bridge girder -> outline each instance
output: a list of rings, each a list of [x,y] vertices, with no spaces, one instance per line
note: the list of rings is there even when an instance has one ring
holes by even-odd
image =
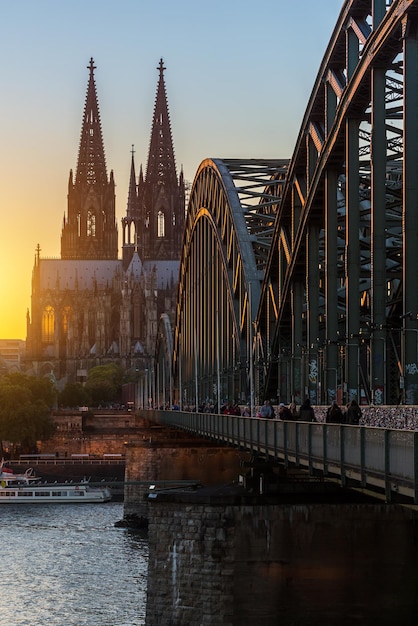
[[[418,291],[415,277],[418,260],[418,178],[418,153],[408,146],[418,145],[418,127],[416,117],[418,87],[417,44],[417,1],[371,2],[352,0],[344,4],[324,57],[309,101],[289,168],[276,218],[275,231],[263,283],[255,331],[261,345],[255,350],[269,356],[262,363],[265,378],[264,396],[301,402],[308,395],[313,404],[354,399],[377,403],[418,402],[418,358],[417,349]]]
[[[418,126],[416,111],[418,100],[418,47],[417,28],[418,0],[347,0],[344,4],[317,75],[290,163],[284,160],[207,159],[200,165],[192,187],[183,243],[173,347],[173,373],[181,404],[195,405],[209,399],[219,402],[225,398],[271,398],[301,401],[307,394],[313,403],[329,403],[333,398],[379,403],[418,403],[418,295],[415,276],[418,259]]]
[[[287,167],[287,160],[265,160],[209,159],[202,162],[196,174],[190,196],[186,220],[180,269],[174,340],[173,364],[180,404],[192,406],[210,401],[217,405],[227,399],[243,401],[250,400],[251,393],[253,324],[259,301],[260,291],[274,229],[275,216]]]

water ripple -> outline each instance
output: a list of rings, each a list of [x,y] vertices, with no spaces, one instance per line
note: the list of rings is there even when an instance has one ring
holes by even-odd
[[[145,623],[148,547],[146,536],[124,529],[114,527],[114,523],[123,517],[123,506],[119,503],[60,505],[2,505],[1,510],[1,541],[2,575],[0,579],[0,602],[2,626],[141,626]]]

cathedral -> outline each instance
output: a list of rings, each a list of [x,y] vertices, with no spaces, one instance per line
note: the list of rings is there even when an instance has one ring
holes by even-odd
[[[159,73],[147,163],[144,175],[141,165],[137,180],[133,149],[126,214],[122,219],[122,250],[119,256],[118,239],[118,226],[115,213],[115,183],[113,170],[108,176],[94,73],[95,67],[91,58],[76,172],[70,171],[68,183],[67,210],[64,215],[61,236],[61,255],[59,259],[43,258],[39,244],[36,251],[32,277],[31,311],[27,313],[26,361],[28,369],[39,375],[50,373],[57,380],[68,382],[83,381],[92,366],[115,361],[126,369],[144,369],[154,353],[158,321],[163,312],[173,321],[185,215],[185,184],[183,172],[177,176],[162,58],[157,69]]]

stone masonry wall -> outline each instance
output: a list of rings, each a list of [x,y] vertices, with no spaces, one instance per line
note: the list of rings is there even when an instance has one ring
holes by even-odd
[[[155,483],[166,481],[192,481],[206,485],[221,485],[236,481],[241,470],[242,462],[249,459],[250,455],[229,447],[219,447],[208,444],[165,443],[161,442],[154,444],[145,441],[126,446],[126,460],[124,506],[124,517],[135,516],[146,521],[148,517],[148,502],[145,498],[149,492],[148,484],[142,485],[129,484],[139,481],[147,481]]]
[[[328,626],[362,624],[369,626],[416,625],[418,615],[418,544],[416,540],[417,513],[395,506],[364,504],[315,504],[256,506],[217,505],[209,502],[168,502],[157,499],[150,504],[148,592],[146,626],[262,626]]]

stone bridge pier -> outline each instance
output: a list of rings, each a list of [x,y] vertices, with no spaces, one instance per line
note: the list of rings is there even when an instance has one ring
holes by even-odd
[[[185,481],[206,486],[224,485],[237,482],[243,465],[250,457],[249,452],[241,452],[234,448],[212,443],[208,440],[193,436],[178,430],[156,426],[152,426],[142,431],[142,438],[126,444],[126,459],[124,501],[124,519],[140,527],[147,527],[149,503],[147,498],[151,484],[155,485],[156,491],[162,489],[177,489]]]
[[[418,611],[418,544],[417,539],[418,515],[416,507],[383,504],[370,494],[342,489],[338,484],[289,468],[274,466],[233,448],[219,446],[174,429],[146,425],[137,441],[126,444],[126,460],[124,518],[148,529],[149,553],[146,626],[174,625],[179,626],[275,626],[279,624],[320,626],[351,625],[357,623],[380,626],[417,624]],[[194,488],[181,485],[182,481],[193,481],[201,486]],[[151,482],[157,488],[150,492]]]
[[[179,626],[328,626],[362,624],[370,626],[416,625],[418,613],[418,545],[416,540],[417,514],[398,505],[387,505],[359,500],[342,499],[337,492],[325,494],[319,498],[309,494],[272,499],[219,489],[215,491],[203,489],[187,494],[160,492],[150,503],[148,534],[149,554],[146,626],[174,625]]]

